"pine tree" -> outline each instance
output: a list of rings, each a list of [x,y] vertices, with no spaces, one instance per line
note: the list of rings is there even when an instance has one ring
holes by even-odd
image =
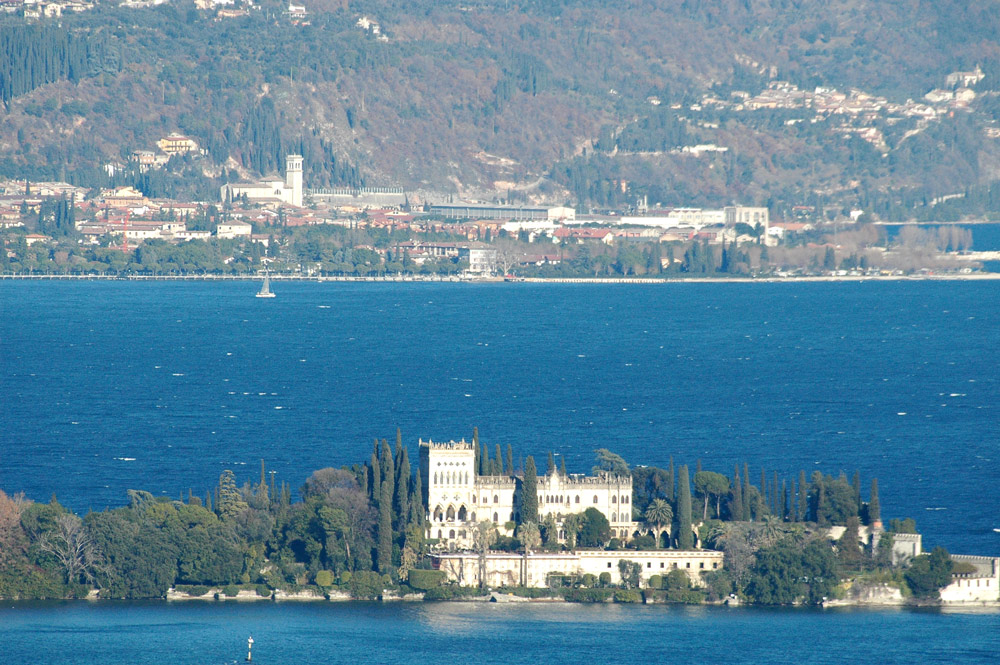
[[[508,444],[506,450],[506,465],[505,472],[507,476],[513,476],[514,472],[513,465],[513,461],[512,448],[511,444]]]
[[[682,550],[691,550],[694,546],[692,528],[691,530],[692,513],[690,485],[687,465],[681,465],[678,470],[678,548]]]
[[[880,506],[878,490],[878,481],[876,477],[872,479],[870,500],[868,509],[869,523],[873,525],[877,522],[881,522]]]
[[[553,451],[549,451],[547,459],[547,463],[546,476],[553,476],[556,472],[556,465],[554,459]]]
[[[522,485],[521,508],[521,523],[530,522],[536,524],[538,523],[538,512],[537,475],[535,462],[532,456],[528,456],[525,460],[524,471],[524,476]]]

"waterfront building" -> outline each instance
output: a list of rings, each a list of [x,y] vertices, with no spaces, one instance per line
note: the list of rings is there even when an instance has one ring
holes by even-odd
[[[603,572],[611,576],[610,584],[617,585],[622,583],[619,561],[630,561],[639,565],[639,586],[646,587],[653,575],[665,576],[674,570],[684,570],[693,586],[702,586],[704,574],[723,568],[724,553],[718,551],[706,550],[670,550],[636,551],[577,550],[570,552],[535,552],[523,553],[490,552],[483,558],[476,552],[458,552],[434,554],[431,558],[434,567],[444,572],[448,580],[464,586],[479,586],[481,573],[488,587],[521,586],[539,588],[553,586],[553,577],[580,577],[589,574],[599,578]]]
[[[436,442],[419,440],[421,479],[425,492],[424,501],[427,508],[427,536],[438,541],[443,549],[461,549],[473,546],[473,528],[480,521],[489,520],[505,535],[513,535],[514,525],[520,522],[523,497],[523,475],[504,475],[480,476],[475,468],[475,449],[471,442],[462,441]],[[560,542],[566,538],[561,524],[566,516],[583,512],[588,508],[598,509],[609,520],[612,537],[626,540],[634,536],[638,526],[632,519],[632,477],[607,474],[592,476],[555,473],[537,477],[537,501],[539,522],[551,515],[558,526]]]

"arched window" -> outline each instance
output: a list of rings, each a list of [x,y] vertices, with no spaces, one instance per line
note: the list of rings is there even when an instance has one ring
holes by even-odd
[[[612,512],[610,521],[613,522],[617,522],[617,513],[613,513]]]
[[[475,503],[477,502],[477,497],[475,496],[472,497],[472,502]]]
[[[499,503],[499,499],[498,495],[494,495],[493,499],[493,503],[496,504],[498,504]]]
[[[443,536],[442,531],[441,529],[438,529],[437,537],[439,540],[442,539]]]
[[[473,511],[471,514],[471,520],[472,522],[476,522],[478,520],[476,519],[477,515],[476,512]]]
[[[598,504],[598,496],[596,495],[594,495],[593,500],[593,502],[595,505]]]
[[[611,497],[611,502],[612,504],[616,504],[617,502],[617,496],[613,495]]]
[[[493,517],[493,522],[495,523],[499,523],[498,514],[499,513],[494,512]]]
[[[443,521],[443,511],[439,505],[435,510],[433,520],[439,522]]]
[[[575,497],[575,503],[579,504],[580,502],[580,497],[581,496],[577,495]]]
[[[629,502],[629,498],[627,495],[623,495],[622,498],[621,503],[628,504]]]
[[[463,522],[466,521],[467,515],[467,511],[464,505],[460,507],[458,514],[458,520]]]
[[[447,510],[446,515],[447,521],[454,521],[455,517],[455,510],[453,506],[449,506]]]
[[[449,538],[454,539],[455,537],[455,530],[453,529],[449,531]]]
[[[433,477],[433,481],[435,485],[438,484],[438,476],[437,472],[434,472]]]

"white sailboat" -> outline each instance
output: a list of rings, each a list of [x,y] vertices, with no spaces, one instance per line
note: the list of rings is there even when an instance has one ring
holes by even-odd
[[[269,284],[269,276],[266,272],[265,275],[262,286],[260,290],[256,295],[257,298],[274,298],[275,294],[270,291]]]

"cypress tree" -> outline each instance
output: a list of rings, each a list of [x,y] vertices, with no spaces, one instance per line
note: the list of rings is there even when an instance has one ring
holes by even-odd
[[[760,508],[766,508],[768,505],[768,499],[767,488],[766,473],[763,467],[761,469],[760,498]]]
[[[800,470],[798,488],[798,521],[803,523],[806,519],[807,507],[806,498],[807,500],[807,492],[806,475],[804,470]]]
[[[506,465],[505,472],[507,476],[513,476],[514,471],[513,466],[513,461],[512,448],[511,444],[508,444],[506,450]]]
[[[381,488],[381,498],[379,504],[379,514],[377,552],[377,565],[379,573],[386,574],[392,569],[392,521],[391,516],[392,488],[388,482],[383,482]]]
[[[734,480],[732,486],[732,490],[733,500],[730,513],[731,520],[738,521],[743,520],[743,498],[742,485],[738,465],[734,465]]]
[[[380,483],[381,496],[385,496],[388,487],[389,507],[391,512],[393,498],[395,493],[394,482],[394,468],[392,454],[388,444],[387,440],[383,439],[381,448],[380,465],[381,476]]]
[[[700,459],[699,457],[696,461],[696,473],[700,473],[702,470],[702,464]]]
[[[537,475],[535,462],[532,456],[528,456],[525,460],[524,471],[524,477],[522,485],[521,510],[521,523],[530,522],[538,524],[538,516]]]
[[[878,491],[878,482],[877,478],[872,478],[871,491],[868,513],[869,515],[869,523],[874,524],[881,521],[880,507]]]
[[[547,460],[547,464],[546,475],[551,476],[556,473],[556,466],[553,453],[549,451]]]
[[[213,510],[212,495],[211,491],[206,492],[205,505],[206,509],[210,512],[214,512]]]
[[[822,524],[826,524],[826,504],[824,480],[821,472],[817,470],[812,474],[811,483],[809,514],[808,513],[809,521],[816,522]]]
[[[750,491],[751,487],[749,477],[749,470],[747,462],[744,463],[743,476],[744,485],[743,492],[743,509],[744,521],[750,521],[752,517],[752,512],[751,499],[752,495]]]
[[[671,455],[669,465],[667,481],[667,498],[670,503],[674,504],[676,499],[675,484],[675,470],[673,457]]]
[[[687,465],[681,465],[678,469],[678,548],[682,550],[692,550],[694,545],[691,527],[692,513],[690,485]]]
[[[497,476],[501,476],[503,471],[502,466],[502,453],[500,445],[495,444],[494,458],[492,461],[492,475]]]
[[[560,475],[565,478],[568,474],[567,473],[565,459],[564,454],[560,459]]]
[[[423,526],[425,518],[425,509],[424,511],[422,480],[421,472],[418,465],[414,486],[414,490],[411,495],[410,508],[410,523]]]
[[[782,481],[782,491],[781,489],[782,499],[781,516],[784,521],[791,521],[789,513],[789,495],[787,483],[784,478]]]
[[[492,467],[490,462],[488,446],[480,446],[481,453],[480,456],[479,475],[484,476],[490,475]]]
[[[474,472],[478,474],[482,475],[482,451],[479,440],[478,426],[474,426],[473,433],[473,438],[472,442],[475,453],[474,466]]]
[[[406,524],[409,514],[409,505],[411,500],[410,496],[409,487],[411,479],[411,473],[407,450],[403,447],[399,459],[399,471],[396,479],[395,488],[395,503],[397,522],[401,529]]]
[[[781,508],[781,495],[779,494],[778,483],[778,474],[774,470],[773,475],[771,492],[772,498],[772,514],[783,517],[783,514],[780,512]]]
[[[855,504],[860,514],[862,504],[861,499],[860,473],[856,470],[853,475],[851,485],[852,487]]]
[[[377,505],[381,497],[381,488],[380,467],[378,459],[375,453],[373,451],[370,462],[370,473],[371,481],[370,485],[371,491],[371,500],[373,504]]]

